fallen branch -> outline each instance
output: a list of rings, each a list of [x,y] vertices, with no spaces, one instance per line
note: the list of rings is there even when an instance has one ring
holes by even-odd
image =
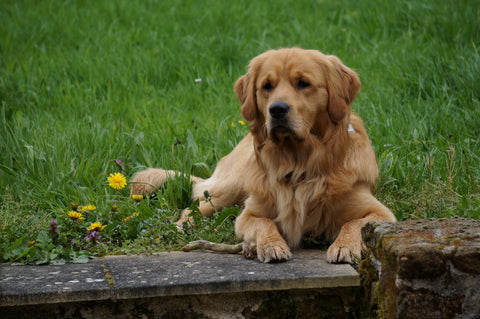
[[[182,247],[182,251],[187,252],[200,249],[209,250],[217,252],[223,252],[232,254],[236,254],[240,252],[243,252],[244,248],[243,247],[243,243],[235,244],[227,244],[215,243],[204,240],[196,240],[198,241],[193,241]]]

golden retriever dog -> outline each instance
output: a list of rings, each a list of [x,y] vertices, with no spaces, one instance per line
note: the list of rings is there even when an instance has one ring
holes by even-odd
[[[200,199],[200,212],[207,217],[214,212],[213,204],[217,210],[237,204],[244,204],[244,209],[235,221],[235,233],[245,244],[249,257],[257,256],[261,262],[285,261],[292,257],[291,251],[299,246],[304,235],[314,235],[334,243],[327,249],[327,261],[333,263],[352,263],[361,256],[364,247],[361,238],[361,227],[368,221],[396,221],[392,212],[373,196],[378,170],[375,154],[361,119],[352,113],[350,107],[361,86],[357,74],[346,66],[335,56],[323,54],[319,51],[296,48],[286,48],[267,51],[251,60],[247,73],[236,81],[234,89],[242,105],[241,113],[250,126],[250,133],[226,156],[221,159],[211,177],[205,180],[193,176],[193,199]],[[133,177],[132,193],[145,194],[152,192],[163,184],[168,176],[178,174],[173,171],[151,168],[140,172]],[[204,190],[212,195],[211,204],[204,200]],[[185,212],[179,223],[188,217]]]

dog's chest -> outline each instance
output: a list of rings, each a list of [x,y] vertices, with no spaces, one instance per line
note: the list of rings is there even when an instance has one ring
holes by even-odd
[[[278,183],[283,183],[290,186],[293,190],[301,183],[305,181],[307,175],[306,171],[299,173],[295,173],[294,171],[290,171],[281,178],[279,179]]]
[[[275,212],[275,216],[273,219],[281,232],[289,244],[293,247],[298,246],[304,233],[312,231],[319,222],[324,219],[324,213],[327,201],[327,187],[324,178],[309,179],[307,174],[294,174],[287,176],[281,180],[274,183],[271,188],[270,198],[272,199]]]
[[[265,178],[263,183],[257,183],[258,193],[267,192],[268,194],[265,199],[271,203],[275,208],[277,215],[281,220],[284,215],[300,216],[301,220],[313,210],[317,211],[322,207],[328,193],[327,184],[328,176],[325,176],[316,169],[316,165],[312,165],[312,159],[308,151],[302,156],[293,152],[276,152],[265,152],[261,154],[261,165],[259,168]],[[315,168],[311,170],[307,169],[311,166]]]
[[[291,171],[280,178],[272,181],[271,188],[271,195],[275,200],[275,205],[279,215],[287,214],[302,215],[307,215],[321,208],[326,200],[328,193],[326,179],[325,177],[319,177],[311,178],[306,171],[302,172],[295,172]]]

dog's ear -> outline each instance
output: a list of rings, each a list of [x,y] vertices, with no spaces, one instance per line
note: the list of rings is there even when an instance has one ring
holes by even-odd
[[[241,112],[243,117],[250,122],[254,121],[257,117],[258,108],[256,98],[256,82],[259,71],[262,65],[266,58],[270,55],[273,50],[265,52],[254,58],[250,61],[249,66],[247,73],[239,78],[236,82],[234,88],[238,98],[242,104]]]
[[[241,113],[247,122],[251,122],[255,119],[257,107],[256,102],[256,92],[255,88],[254,79],[252,79],[252,70],[249,70],[246,74],[240,77],[236,82],[234,86],[234,90],[239,100],[242,104]]]
[[[331,120],[335,123],[341,122],[350,112],[350,106],[359,91],[360,91],[361,85],[359,78],[356,72],[345,66],[336,56],[331,55],[326,57],[330,63],[327,64],[328,80],[328,88],[329,98],[328,113]]]

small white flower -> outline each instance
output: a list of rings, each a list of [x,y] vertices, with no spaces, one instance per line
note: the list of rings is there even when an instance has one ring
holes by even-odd
[[[197,78],[196,77],[195,82],[198,83],[202,82],[202,79],[201,78]]]

